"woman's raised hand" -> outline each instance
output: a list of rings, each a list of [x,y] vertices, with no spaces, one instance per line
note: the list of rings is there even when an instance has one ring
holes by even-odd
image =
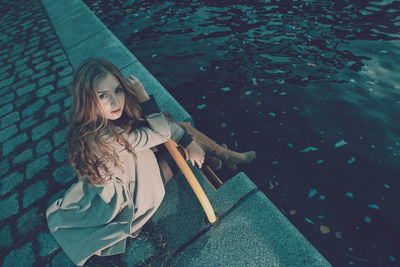
[[[129,75],[126,80],[129,82],[132,87],[132,88],[136,94],[137,97],[139,102],[141,103],[146,101],[150,99],[150,98],[142,83],[134,76],[133,75]]]
[[[203,163],[204,163],[205,153],[203,149],[194,141],[193,141],[186,147],[187,151],[188,149],[189,159],[193,166],[197,165],[199,169],[201,168]]]

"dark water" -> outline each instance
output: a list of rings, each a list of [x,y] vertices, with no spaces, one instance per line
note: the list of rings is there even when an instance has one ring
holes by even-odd
[[[87,4],[114,33],[186,109],[193,117],[197,126],[216,140],[240,151],[255,149],[259,159],[242,169],[327,259],[335,266],[396,266],[400,260],[400,123],[400,2],[396,1],[187,1],[149,1],[85,0]]]

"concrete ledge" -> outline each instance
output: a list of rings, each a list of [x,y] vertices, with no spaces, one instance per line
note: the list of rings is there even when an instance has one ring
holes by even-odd
[[[61,0],[42,0],[43,5],[47,7],[48,14],[53,24],[55,24],[84,8],[81,3],[81,0],[71,0],[67,1]],[[63,7],[61,10],[59,7],[61,4]]]
[[[56,31],[59,36],[61,42],[66,49],[67,50],[72,47],[85,40],[106,28],[92,12],[86,7],[86,6],[70,16],[58,21],[57,23],[53,24]]]
[[[161,229],[164,237],[167,242],[168,249],[171,253],[175,253],[179,248],[185,245],[202,232],[208,229],[210,226],[207,220],[205,213],[195,195],[183,175],[179,172],[168,184],[166,188],[166,195],[159,209],[154,215],[152,219]],[[257,188],[244,173],[239,173],[216,191],[210,186],[197,168],[191,167],[192,170],[208,197],[218,218],[223,216],[242,199]]]
[[[154,95],[161,109],[169,113],[178,121],[185,121],[193,123],[191,116],[186,111],[169,93],[151,74],[123,44],[104,25],[89,9],[81,0],[64,1],[60,0],[41,0],[55,29],[57,35],[74,69],[83,60],[90,57],[100,57],[108,59],[116,65],[122,71],[124,75],[132,74],[138,77],[149,92]]]
[[[208,222],[200,204],[182,173],[179,173],[167,184],[165,197],[160,207],[154,215],[153,214],[152,220],[162,231],[164,239],[167,241],[167,249],[172,253],[185,244],[200,232],[208,227]],[[192,167],[192,170],[202,186],[207,195],[209,195],[213,189],[207,183],[198,170]]]
[[[198,201],[182,174],[178,174],[167,186],[165,199],[151,220],[162,230],[164,238],[167,242],[167,248],[174,257],[171,259],[172,266],[331,266],[264,194],[263,195],[244,173],[239,173],[217,190],[213,190],[201,174],[196,168],[191,168],[208,196],[220,221],[216,226],[210,226]]]
[[[87,58],[94,57],[98,57],[105,58],[111,61],[120,69],[122,69],[129,65],[138,61],[122,43],[107,29],[103,29],[90,37],[72,47],[65,48],[67,54],[70,60],[72,65],[76,68],[80,62]],[[148,72],[147,75],[152,76]]]
[[[297,230],[261,192],[257,192],[256,194],[252,195],[225,217],[221,220],[220,224],[205,233],[187,247],[175,257],[171,260],[172,266],[331,266],[319,253]]]

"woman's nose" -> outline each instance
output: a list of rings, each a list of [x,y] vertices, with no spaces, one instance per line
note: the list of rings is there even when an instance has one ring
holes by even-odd
[[[111,106],[112,105],[116,105],[117,104],[117,100],[115,96],[112,95],[109,97],[110,101]]]

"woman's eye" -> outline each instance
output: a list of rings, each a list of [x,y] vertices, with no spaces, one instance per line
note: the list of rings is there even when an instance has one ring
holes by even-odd
[[[106,98],[106,95],[105,94],[101,94],[100,93],[99,98],[102,99]]]
[[[122,88],[120,87],[119,87],[114,91],[117,93],[118,93],[122,92]]]

